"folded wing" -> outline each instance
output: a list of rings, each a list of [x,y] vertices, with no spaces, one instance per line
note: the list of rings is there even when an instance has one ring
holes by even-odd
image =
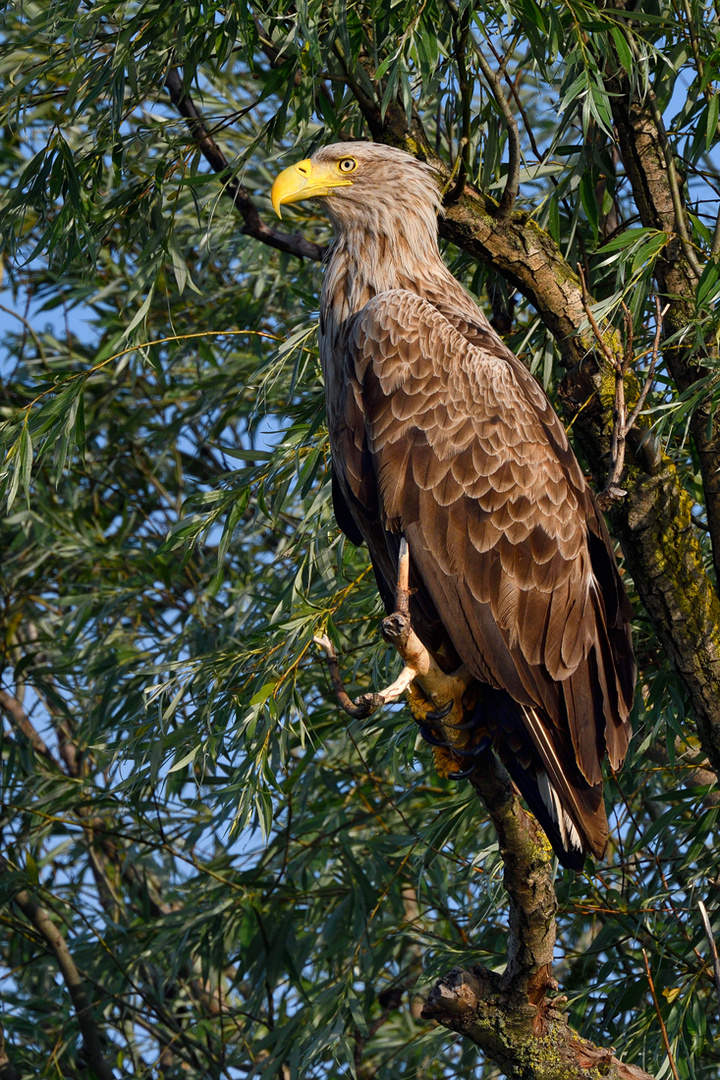
[[[330,425],[340,514],[353,518],[355,534],[367,540],[386,603],[394,588],[395,536],[407,536],[414,578],[413,617],[431,649],[445,634],[458,656],[481,682],[504,689],[519,706],[536,752],[574,823],[582,829],[577,787],[587,788],[597,804],[604,753],[617,769],[626,753],[635,674],[628,625],[630,612],[604,525],[559,421],[540,386],[492,333],[480,326],[456,326],[429,301],[402,289],[379,294],[351,321],[341,378],[334,389],[338,419]],[[588,837],[592,849],[605,845],[603,839]]]

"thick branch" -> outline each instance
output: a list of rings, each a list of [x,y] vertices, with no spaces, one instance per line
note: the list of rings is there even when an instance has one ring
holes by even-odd
[[[49,946],[55,957],[73,1004],[82,1036],[85,1056],[88,1063],[101,1080],[114,1080],[113,1071],[102,1053],[100,1035],[92,1013],[90,1001],[83,981],[68,948],[66,941],[45,910],[27,891],[23,890],[15,895],[14,902]]]
[[[226,157],[207,129],[199,112],[189,95],[184,93],[182,78],[177,70],[172,69],[167,73],[166,84],[173,104],[185,119],[191,135],[203,155],[213,170],[223,182],[223,192],[230,197],[243,219],[242,232],[274,248],[291,254],[321,261],[326,250],[322,246],[309,241],[299,234],[288,234],[267,225],[263,222],[245,187],[236,180]]]
[[[509,897],[508,958],[506,970],[501,976],[478,966],[466,971],[456,968],[434,986],[422,1014],[467,1037],[512,1078],[527,1080],[590,1080],[601,1076],[614,1080],[653,1080],[648,1074],[615,1058],[612,1049],[602,1049],[583,1039],[570,1028],[559,1006],[564,999],[546,1000],[547,990],[557,987],[552,977],[556,903],[553,881],[551,849],[535,819],[522,808],[508,775],[492,753],[487,753],[470,776],[470,782],[485,805],[498,834],[504,866],[504,883]]]
[[[509,900],[508,962],[500,984],[505,993],[526,997],[533,1006],[541,1004],[549,988],[557,988],[552,976],[553,953],[556,935],[555,917],[557,904],[553,882],[553,855],[549,844],[536,820],[523,809],[508,775],[495,756],[488,751],[470,776],[470,782],[485,806],[497,832],[504,866],[504,883]]]
[[[424,1018],[436,1021],[470,1039],[510,1077],[525,1080],[592,1080],[602,1075],[610,1080],[653,1080],[646,1073],[614,1058],[612,1049],[602,1049],[581,1038],[570,1028],[559,1006],[564,999],[546,1000],[547,989],[557,988],[552,976],[552,961],[556,933],[552,851],[535,819],[522,808],[508,775],[492,753],[486,753],[469,778],[486,807],[497,832],[504,865],[504,884],[509,897],[508,963],[502,976],[478,966],[466,971],[456,968],[435,985],[422,1012]]]

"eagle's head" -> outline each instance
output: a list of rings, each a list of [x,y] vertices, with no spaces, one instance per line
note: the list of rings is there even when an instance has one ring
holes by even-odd
[[[380,229],[393,234],[398,221],[409,218],[422,218],[432,233],[436,233],[436,219],[440,204],[440,191],[434,172],[430,166],[417,160],[402,150],[380,144],[359,142],[332,144],[321,148],[310,158],[301,161],[280,172],[271,190],[272,205],[279,217],[283,205],[311,198],[321,199],[328,215],[338,232],[355,227]]]

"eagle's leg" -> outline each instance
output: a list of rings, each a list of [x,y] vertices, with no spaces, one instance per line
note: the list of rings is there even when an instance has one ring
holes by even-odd
[[[464,699],[472,678],[464,666],[451,673],[445,673],[413,632],[409,612],[409,551],[406,538],[402,535],[400,542],[394,612],[384,620],[382,628],[383,637],[399,651],[406,664],[405,672],[415,669],[416,674],[405,691],[414,718],[435,744],[434,753],[437,768],[441,775],[455,775],[464,764],[459,756],[466,752],[472,738],[473,723],[466,722],[466,704]]]

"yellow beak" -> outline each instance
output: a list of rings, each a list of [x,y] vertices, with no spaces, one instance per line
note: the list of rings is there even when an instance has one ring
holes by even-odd
[[[309,198],[326,196],[334,188],[353,184],[351,180],[339,174],[336,163],[313,165],[310,159],[305,159],[283,170],[274,181],[271,191],[271,199],[274,210],[281,219],[281,205],[298,202]]]

